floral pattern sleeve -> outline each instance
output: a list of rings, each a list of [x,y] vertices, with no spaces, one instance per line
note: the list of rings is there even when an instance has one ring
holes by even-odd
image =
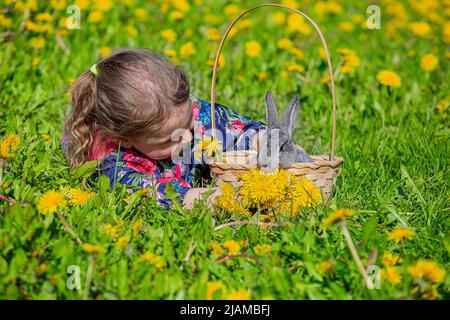
[[[182,163],[173,163],[170,159],[157,161],[149,158],[139,152],[132,149],[124,148],[119,149],[117,148],[98,163],[99,172],[95,174],[94,178],[98,178],[99,174],[107,175],[110,180],[111,187],[118,183],[131,186],[143,188],[147,188],[152,192],[156,192],[156,198],[159,203],[165,206],[169,206],[172,200],[167,198],[168,185],[171,185],[172,189],[175,193],[175,197],[181,203],[187,191],[191,188],[190,177],[186,174],[185,167]],[[132,192],[133,188],[128,190]]]

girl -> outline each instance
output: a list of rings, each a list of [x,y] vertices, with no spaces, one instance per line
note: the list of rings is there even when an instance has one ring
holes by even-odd
[[[71,90],[72,102],[72,109],[65,124],[62,148],[72,168],[91,160],[98,160],[98,170],[94,175],[95,180],[101,175],[108,175],[112,186],[117,183],[155,190],[158,202],[169,207],[175,193],[187,209],[192,208],[194,199],[199,199],[206,188],[194,188],[194,183],[210,177],[206,160],[216,151],[212,144],[208,144],[211,126],[210,104],[191,94],[188,80],[182,70],[164,57],[146,50],[129,49],[117,52],[93,66],[76,80]],[[246,133],[255,133],[266,127],[262,122],[252,122],[249,117],[243,117],[227,107],[216,103],[215,115],[221,151],[230,150],[238,136],[247,136],[240,149],[254,149],[257,145],[256,135]],[[182,158],[174,156],[182,154]]]

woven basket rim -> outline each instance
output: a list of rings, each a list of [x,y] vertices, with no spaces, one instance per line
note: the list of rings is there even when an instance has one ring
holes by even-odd
[[[334,168],[339,166],[343,163],[344,159],[341,157],[335,156],[334,160],[329,160],[329,155],[309,155],[315,161],[306,163],[294,163],[287,167],[282,168],[285,169],[299,169],[304,168],[317,169],[323,167],[330,167]],[[257,164],[241,164],[218,162],[214,162],[214,161],[208,164],[212,167],[216,167],[227,170],[233,169],[240,170],[248,170],[255,169],[259,167]]]

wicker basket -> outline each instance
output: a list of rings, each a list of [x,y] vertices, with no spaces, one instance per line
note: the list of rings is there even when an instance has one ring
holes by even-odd
[[[261,7],[280,7],[294,12],[302,16],[312,24],[319,35],[325,51],[327,60],[330,78],[330,87],[332,98],[332,132],[331,151],[330,155],[312,155],[313,162],[309,163],[295,163],[284,169],[297,176],[304,176],[313,181],[315,185],[321,188],[323,197],[326,202],[329,199],[334,185],[339,174],[340,165],[342,164],[343,158],[335,156],[336,109],[336,99],[332,65],[326,42],[322,33],[317,25],[309,16],[298,10],[279,4],[263,4],[248,9],[242,13],[231,23],[222,39],[216,54],[212,77],[211,96],[211,118],[212,138],[215,139],[215,85],[218,62],[223,45],[230,31],[239,19],[251,11]],[[236,186],[240,185],[240,175],[258,167],[256,160],[257,155],[257,151],[228,151],[223,153],[222,162],[214,161],[214,160],[209,163],[213,177],[217,177],[217,183],[228,182]]]

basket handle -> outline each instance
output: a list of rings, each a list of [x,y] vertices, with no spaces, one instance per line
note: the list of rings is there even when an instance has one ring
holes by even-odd
[[[220,55],[225,41],[230,31],[240,18],[252,11],[258,8],[267,6],[284,8],[294,12],[302,16],[311,23],[319,35],[326,55],[330,77],[330,87],[332,98],[332,136],[330,160],[334,161],[335,147],[336,121],[336,99],[334,82],[333,71],[329,51],[324,37],[319,27],[311,18],[301,11],[295,9],[284,5],[268,3],[255,6],[246,10],[242,13],[231,23],[223,37],[218,48],[215,59],[212,76],[211,91],[211,116],[212,138],[216,139],[215,133],[216,129],[215,120],[215,89],[217,68]]]

